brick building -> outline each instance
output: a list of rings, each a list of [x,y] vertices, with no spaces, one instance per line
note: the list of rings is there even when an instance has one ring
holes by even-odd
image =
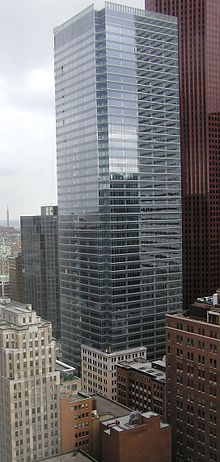
[[[144,413],[134,412],[129,415],[116,419],[111,419],[101,423],[102,462],[171,462],[171,430],[170,426],[161,422],[159,415],[152,413]]]
[[[65,369],[61,373],[60,402],[61,441],[61,452],[64,453],[74,450],[82,449],[86,452],[91,452],[92,425],[93,398],[81,392],[81,379],[75,376],[73,371]]]
[[[220,359],[220,290],[212,297],[207,297],[203,299],[199,299],[184,314],[167,315],[167,325],[166,329],[167,337],[167,422],[172,425],[173,452],[176,462],[186,462],[191,461],[195,462],[220,461],[220,429],[219,425],[220,413],[220,403],[219,399],[220,393],[219,371]]]
[[[117,366],[117,401],[122,404],[136,410],[144,412],[148,411],[152,411],[160,415],[165,421],[165,417],[166,405],[165,407],[166,368],[165,361],[157,361],[150,363],[140,359],[138,360],[120,362]]]
[[[184,302],[185,308],[202,294],[210,294],[214,292],[219,283],[220,267],[220,211],[219,207],[220,195],[220,184],[219,180],[220,170],[220,78],[220,0],[145,0],[146,9],[172,16],[178,16],[179,40],[179,71],[180,93],[180,124],[181,146],[182,180],[182,210],[183,232],[183,288]]]
[[[10,257],[8,261],[9,263],[9,270],[10,290],[10,298],[18,302],[22,302],[22,256],[20,252],[18,255],[14,257]]]

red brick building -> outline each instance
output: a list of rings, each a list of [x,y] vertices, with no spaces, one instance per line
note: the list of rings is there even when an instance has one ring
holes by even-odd
[[[121,418],[106,421],[101,423],[102,462],[171,462],[171,430],[170,426],[161,422],[158,415],[151,413],[145,413],[141,414],[137,412]]]
[[[145,0],[146,9],[170,15],[178,16],[179,32],[179,65],[180,87],[180,119],[182,174],[182,203],[183,225],[183,276],[184,306],[186,307],[199,296],[213,293],[219,285],[220,264],[220,113],[220,0]]]
[[[166,329],[167,339],[167,362],[166,366],[167,374],[167,421],[172,427],[172,434],[174,461],[179,462],[220,462],[220,457],[220,368],[220,291],[214,298],[214,306],[210,296],[203,299],[198,299],[185,314],[167,315],[167,325]]]
[[[165,421],[166,409],[165,403],[166,385],[166,376],[165,372],[166,368],[164,361],[156,361],[152,363],[140,359],[136,361],[126,361],[122,362],[117,365],[117,401],[122,404],[134,410],[138,410],[141,412],[152,411],[160,415]]]

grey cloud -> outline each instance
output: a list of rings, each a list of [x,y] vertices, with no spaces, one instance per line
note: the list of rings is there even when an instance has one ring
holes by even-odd
[[[73,16],[93,2],[88,0],[8,0],[1,2],[0,29],[0,119],[1,132],[0,151],[1,160],[0,171],[0,191],[1,205],[4,210],[5,204],[9,204],[12,218],[17,218],[21,214],[39,213],[40,205],[56,201],[56,183],[55,164],[56,154],[54,110],[54,90],[52,86],[45,91],[40,91],[29,86],[28,79],[33,70],[44,70],[50,72],[53,78],[53,28]],[[143,7],[143,0],[128,0],[124,2],[120,0],[119,3],[126,3],[138,7]],[[104,6],[104,0],[97,0],[96,7]]]

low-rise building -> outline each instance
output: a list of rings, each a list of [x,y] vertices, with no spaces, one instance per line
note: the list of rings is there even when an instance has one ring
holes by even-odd
[[[136,348],[115,352],[103,352],[94,348],[82,345],[81,350],[82,366],[81,364],[82,389],[89,394],[95,394],[97,393],[115,401],[117,399],[116,368],[118,362],[126,360],[132,360],[140,358],[146,360],[147,351],[145,347]]]
[[[120,362],[117,366],[117,401],[122,404],[134,410],[138,410],[142,412],[152,411],[160,415],[165,421],[166,415],[166,407],[165,403],[166,389],[166,365],[165,360],[161,361],[148,362],[142,358],[141,359]]]
[[[81,448],[86,452],[91,452],[92,421],[93,399],[81,391],[81,379],[75,376],[74,373],[75,369],[70,367],[63,363],[57,361],[61,375],[60,398],[60,412],[61,434],[61,453],[65,453],[72,450],[76,451]]]
[[[133,412],[128,415],[114,419],[110,419],[101,423],[101,462],[171,462],[171,428],[168,424],[162,423],[159,415],[150,412],[146,413]]]

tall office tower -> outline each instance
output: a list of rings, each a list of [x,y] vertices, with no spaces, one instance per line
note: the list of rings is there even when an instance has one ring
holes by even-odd
[[[180,175],[177,19],[107,2],[104,9],[97,11],[91,6],[55,29],[55,64],[58,178],[60,276],[63,350],[65,361],[80,366],[80,343],[102,351],[118,351],[146,345],[149,358],[163,356],[165,341],[164,329],[166,312],[179,310],[181,306],[182,279],[181,270],[181,232]]]
[[[60,338],[60,313],[59,290],[58,244],[58,215],[56,206],[45,206],[41,208],[41,216],[27,216],[21,217],[21,237],[22,259],[22,301],[25,303],[30,303],[40,316],[52,322],[53,332],[56,338]]]
[[[22,302],[22,255],[20,252],[18,255],[14,257],[10,257],[8,261],[9,261],[9,271],[10,291],[10,298],[15,301]]]
[[[220,263],[220,163],[219,157],[220,145],[220,4],[219,0],[190,0],[186,1],[174,0],[146,0],[146,8],[170,15],[178,16],[179,30],[179,66],[180,88],[180,121],[182,172],[183,239],[183,299],[186,307],[202,294],[211,294],[219,285]]]
[[[60,448],[59,425],[59,372],[55,372],[56,348],[55,343],[52,339],[52,326],[50,322],[41,320],[32,309],[30,305],[24,305],[14,302],[8,304],[6,299],[0,299],[0,306],[0,462],[31,462],[58,453]]]
[[[219,425],[220,413],[219,395],[220,391],[219,373],[220,353],[220,291],[212,297],[199,298],[197,302],[190,306],[188,311],[183,314],[167,315],[167,359],[166,363],[167,379],[167,421],[171,424],[173,436],[173,461],[178,462],[192,462],[220,461],[220,429]]]

